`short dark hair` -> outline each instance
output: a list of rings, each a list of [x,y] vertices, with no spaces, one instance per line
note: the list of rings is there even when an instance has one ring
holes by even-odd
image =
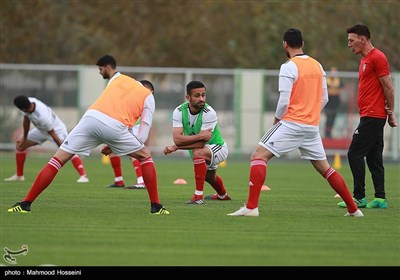
[[[372,38],[371,37],[370,32],[368,28],[365,24],[359,23],[356,24],[350,27],[346,30],[348,34],[350,33],[354,33],[360,36],[364,36],[368,39]]]
[[[24,95],[19,95],[21,96],[17,96],[14,100],[14,105],[21,110],[25,109],[29,109],[31,105],[31,103],[28,98],[28,97]]]
[[[105,55],[99,59],[96,64],[96,65],[101,66],[111,65],[113,67],[111,68],[116,68],[117,64],[116,61],[113,56],[109,55]]]
[[[154,87],[152,83],[150,81],[146,80],[140,80],[140,83],[144,86],[150,89],[151,89],[152,92],[154,92]]]
[[[290,28],[285,32],[283,37],[283,41],[287,42],[288,45],[293,48],[301,48],[303,45],[303,40],[301,30],[296,28]]]
[[[202,82],[198,81],[192,81],[187,84],[186,89],[187,94],[189,94],[190,93],[192,89],[199,88],[206,88],[204,84]]]

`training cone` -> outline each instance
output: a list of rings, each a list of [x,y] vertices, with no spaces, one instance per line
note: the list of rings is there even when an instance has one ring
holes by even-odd
[[[271,190],[267,185],[263,185],[261,188],[261,191],[270,191]]]
[[[227,162],[225,161],[224,161],[220,163],[219,166],[220,167],[226,167]]]
[[[179,178],[177,179],[173,182],[173,183],[177,185],[186,185],[187,183],[187,181],[185,179]]]
[[[102,157],[101,162],[106,165],[109,164],[110,164],[110,160],[109,156],[106,156],[102,154]]]
[[[341,168],[341,157],[339,153],[336,153],[334,157],[333,164],[333,168],[337,170],[340,170]]]

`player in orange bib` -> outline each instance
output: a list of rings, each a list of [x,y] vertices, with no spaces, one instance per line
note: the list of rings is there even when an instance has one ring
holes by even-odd
[[[258,204],[261,189],[266,178],[268,161],[275,156],[279,157],[296,149],[300,150],[302,158],[309,160],[315,169],[327,180],[330,185],[345,201],[348,211],[344,216],[363,217],[363,213],[356,206],[342,176],[328,164],[319,131],[320,116],[321,111],[328,101],[326,75],[320,63],[303,52],[302,48],[304,43],[300,29],[291,28],[285,32],[283,39],[283,46],[289,60],[281,66],[279,76],[279,89],[280,95],[275,114],[274,125],[261,139],[251,157],[249,181],[249,192],[247,203],[237,211],[229,214],[231,216],[259,216]]]
[[[143,178],[140,163],[136,158],[130,157],[133,166],[136,174],[136,184],[128,186],[125,186],[122,171],[121,157],[118,156],[113,153],[108,154],[110,161],[114,174],[114,183],[108,186],[110,188],[140,189],[146,189]],[[153,114],[146,114],[137,121],[131,132],[135,135],[144,143],[146,142],[149,136],[150,131],[152,123]],[[154,86],[150,81],[146,80],[139,81],[154,94]],[[102,149],[107,150],[109,146],[107,146]]]
[[[88,109],[79,122],[69,134],[49,162],[40,172],[24,199],[8,209],[8,212],[19,212],[26,213],[31,211],[31,204],[49,185],[66,162],[71,159],[74,154],[78,154],[88,156],[94,148],[104,143],[108,145],[110,151],[119,156],[128,155],[139,160],[142,169],[144,181],[149,195],[151,205],[150,214],[170,214],[159,202],[156,169],[150,151],[137,136],[130,132],[141,114],[153,114],[155,105],[153,94],[138,81],[115,70],[115,59],[108,54],[98,60],[100,74],[109,76],[109,83],[97,100]]]

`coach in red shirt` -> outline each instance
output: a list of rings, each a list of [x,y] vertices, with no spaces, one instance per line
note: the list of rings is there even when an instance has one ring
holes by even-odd
[[[357,24],[347,29],[348,37],[348,47],[352,50],[354,54],[360,54],[362,58],[359,65],[359,78],[357,102],[360,118],[360,122],[353,135],[352,142],[348,151],[348,158],[353,177],[354,185],[353,197],[356,203],[359,208],[387,208],[385,188],[383,157],[384,139],[384,128],[386,120],[391,127],[396,127],[397,124],[394,112],[394,90],[390,75],[388,60],[383,52],[373,46],[371,40],[370,32],[367,26],[363,24]],[[375,198],[367,204],[366,200],[365,179],[365,164],[364,159],[365,157],[371,175],[375,191]],[[345,207],[344,203],[340,202],[338,206]]]

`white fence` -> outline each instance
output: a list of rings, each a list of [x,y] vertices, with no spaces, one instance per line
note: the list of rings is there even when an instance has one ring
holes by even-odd
[[[117,69],[123,73],[134,77],[139,80],[148,78],[155,86],[156,111],[152,129],[148,144],[154,153],[161,153],[164,146],[172,143],[172,110],[184,101],[186,84],[191,80],[202,80],[207,88],[207,101],[217,112],[222,133],[230,148],[230,157],[248,157],[266,130],[271,126],[278,97],[278,70],[234,69],[178,68],[126,67],[121,66]],[[102,91],[106,83],[99,74],[97,66],[66,65],[0,64],[0,129],[0,149],[13,150],[22,126],[22,119],[18,111],[13,105],[13,99],[20,94],[37,97],[52,107],[70,129],[76,124],[83,113]],[[328,156],[337,153],[346,154],[348,142],[359,119],[355,103],[358,72],[338,72],[345,85],[341,94],[341,106],[333,131],[333,138],[327,144],[326,148]],[[385,146],[384,155],[386,159],[399,160],[399,128],[394,129],[387,126],[385,130]],[[398,117],[399,105],[400,73],[395,73],[393,77],[396,93],[396,111]],[[325,114],[322,114],[321,125],[321,134],[324,138]],[[47,144],[37,149],[56,149],[53,145]]]

